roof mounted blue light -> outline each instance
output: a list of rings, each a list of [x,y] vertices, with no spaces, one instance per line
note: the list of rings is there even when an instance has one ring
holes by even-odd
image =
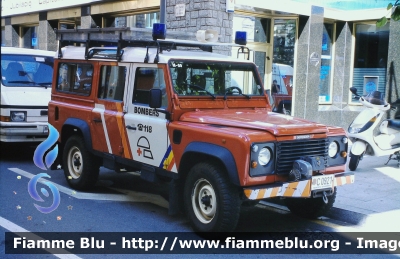
[[[245,31],[236,31],[235,38],[235,43],[241,45],[246,45],[247,43],[247,32]]]
[[[160,23],[154,23],[153,26],[152,34],[153,40],[161,39],[165,39],[166,37],[166,24]]]

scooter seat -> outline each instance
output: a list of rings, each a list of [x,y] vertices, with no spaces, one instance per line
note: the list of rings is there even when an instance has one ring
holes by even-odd
[[[387,120],[388,122],[388,126],[386,127],[396,130],[400,130],[400,120],[394,119],[389,119],[391,120]]]

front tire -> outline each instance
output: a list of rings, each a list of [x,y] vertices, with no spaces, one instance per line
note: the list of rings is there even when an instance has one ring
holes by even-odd
[[[225,232],[234,230],[238,221],[240,213],[240,198],[238,189],[232,184],[228,180],[223,169],[215,164],[205,163],[201,163],[194,166],[190,171],[186,180],[184,191],[184,200],[185,210],[188,217],[194,230],[200,232]]]
[[[311,198],[289,198],[285,199],[286,206],[288,207],[291,212],[301,217],[310,219],[314,219],[325,214],[332,208],[336,198],[336,187],[334,187],[334,191],[332,195],[327,197],[328,201],[327,203],[324,202],[323,197]]]
[[[63,153],[63,162],[64,174],[66,178],[69,185],[73,188],[79,190],[85,190],[89,189],[94,186],[98,178],[100,165],[99,164],[97,158],[86,149],[83,139],[79,136],[75,135],[68,139],[65,145]]]
[[[359,162],[361,159],[362,155],[355,155],[350,152],[350,158],[349,165],[348,165],[350,170],[353,171],[355,171],[357,169]]]

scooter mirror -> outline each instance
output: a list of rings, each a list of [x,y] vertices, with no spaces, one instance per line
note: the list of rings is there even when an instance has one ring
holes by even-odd
[[[357,96],[357,88],[353,87],[351,87],[350,90],[353,94]]]

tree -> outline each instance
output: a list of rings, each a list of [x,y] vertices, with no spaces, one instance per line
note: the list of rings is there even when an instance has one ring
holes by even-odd
[[[387,10],[391,10],[392,14],[391,15],[391,19],[393,19],[395,21],[399,21],[400,19],[400,7],[399,9],[400,4],[399,0],[395,0],[397,1],[393,4],[391,3],[388,4],[387,9]],[[376,22],[376,26],[379,27],[380,27],[384,26],[387,22],[387,18],[384,16]]]

